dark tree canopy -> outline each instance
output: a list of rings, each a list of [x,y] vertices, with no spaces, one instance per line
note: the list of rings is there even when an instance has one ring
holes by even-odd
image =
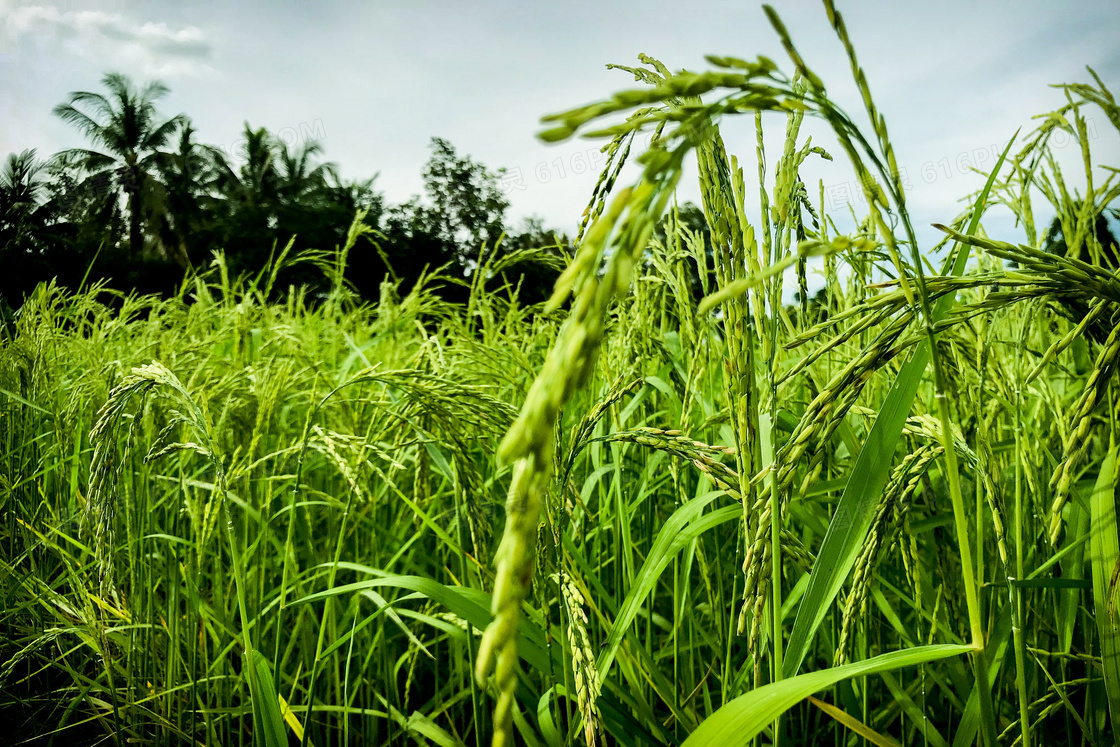
[[[302,285],[314,300],[325,292],[330,282],[321,268],[346,240],[351,223],[360,211],[371,229],[347,255],[346,281],[365,299],[376,299],[386,281],[408,291],[425,273],[442,272],[442,294],[451,301],[465,300],[471,274],[480,266],[501,268],[486,287],[516,289],[523,303],[546,300],[557,275],[554,261],[569,242],[531,218],[515,233],[507,230],[508,201],[500,187],[498,173],[456,150],[448,140],[432,137],[430,158],[423,168],[424,193],[400,205],[391,205],[373,188],[374,179],[343,181],[336,164],[325,160],[320,141],[287,144],[263,127],[244,126],[242,148],[233,155],[199,141],[187,115],[164,117],[158,107],[169,91],[159,81],[137,85],[124,75],[110,72],[100,80],[104,91],[74,91],[53,112],[80,132],[87,144],[40,161],[33,150],[7,156],[0,179],[0,262],[6,271],[0,279],[0,299],[15,309],[38,282],[53,279],[66,288],[100,280],[121,291],[173,294],[188,272],[208,272],[216,253],[223,252],[229,273],[254,277],[286,250],[287,258],[271,287],[277,294]]]
[[[1091,222],[1091,230],[1084,235],[1076,236],[1073,242],[1069,241],[1065,234],[1067,225],[1071,234],[1077,231],[1077,216],[1070,216],[1063,222],[1063,216],[1055,216],[1050,225],[1044,238],[1043,247],[1046,251],[1063,256],[1070,256],[1072,242],[1075,246],[1075,256],[1083,261],[1093,264],[1098,264],[1113,270],[1120,268],[1120,245],[1109,224],[1104,210],[1094,213]],[[1120,214],[1112,216],[1120,221]]]
[[[180,114],[168,119],[160,119],[155,104],[169,92],[165,85],[154,81],[139,90],[126,75],[110,72],[100,81],[109,93],[79,91],[70,93],[69,101],[54,107],[54,113],[64,121],[75,126],[91,144],[93,148],[76,148],[60,153],[58,157],[79,166],[88,179],[109,177],[127,201],[129,225],[129,250],[133,258],[139,257],[143,250],[144,212],[151,211],[156,200],[154,172],[163,156],[162,150],[173,138],[177,130],[186,124],[186,117]]]

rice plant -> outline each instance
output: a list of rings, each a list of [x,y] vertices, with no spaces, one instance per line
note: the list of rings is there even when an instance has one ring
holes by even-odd
[[[1097,108],[1120,133],[1120,109],[1102,80],[1063,86],[1068,103],[1013,139],[961,214],[943,218],[936,247],[918,241],[888,129],[837,8],[825,0],[826,15],[848,57],[870,130],[837,106],[772,8],[766,11],[790,61],[709,56],[707,72],[674,71],[651,56],[623,69],[636,87],[547,118],[543,139],[600,138],[608,158],[550,302],[525,308],[514,287],[488,291],[504,266],[481,261],[466,305],[441,301],[428,275],[411,288],[386,286],[376,307],[356,301],[341,272],[350,248],[369,237],[360,215],[338,251],[277,259],[269,274],[235,278],[220,255],[169,299],[121,295],[99,285],[71,294],[44,283],[23,306],[0,349],[0,591],[0,720],[11,743],[577,745],[1103,745],[1120,741],[1120,556],[1116,516],[1120,276],[1094,225],[1120,193],[1115,167],[1102,180],[1090,154],[1085,112]],[[811,158],[845,159],[861,179],[868,211],[847,235],[823,209],[823,187],[802,181],[803,164]],[[283,262],[315,261],[334,287],[324,300],[292,288],[282,302],[268,302]],[[708,236],[682,226],[674,192],[690,159],[696,158]],[[729,153],[720,124],[746,114],[757,130],[755,153]],[[1063,174],[1049,144],[1060,129],[1081,146],[1084,174]],[[653,134],[635,184],[616,185],[640,133]],[[806,116],[825,120],[839,144],[831,154],[801,133]],[[1023,235],[988,235],[983,223],[990,210],[1011,211]],[[1039,223],[1056,213],[1065,245],[1057,252]],[[810,302],[809,273],[819,263],[825,285]],[[556,261],[554,254],[527,251],[502,261]],[[781,153],[767,153],[765,131],[784,132]],[[747,179],[757,177],[760,204],[748,204]]]

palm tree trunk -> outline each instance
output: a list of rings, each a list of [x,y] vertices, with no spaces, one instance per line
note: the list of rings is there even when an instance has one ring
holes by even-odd
[[[139,260],[142,249],[142,238],[139,207],[140,198],[139,193],[138,175],[134,173],[131,178],[133,182],[129,196],[129,224],[130,255],[132,260]]]

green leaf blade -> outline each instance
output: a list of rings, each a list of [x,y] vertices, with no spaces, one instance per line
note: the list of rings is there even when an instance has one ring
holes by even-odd
[[[703,721],[683,743],[683,747],[734,747],[747,744],[778,716],[808,696],[851,677],[873,674],[909,666],[913,666],[973,652],[973,646],[956,644],[941,644],[891,652],[866,660],[800,675],[763,686],[729,702]]]

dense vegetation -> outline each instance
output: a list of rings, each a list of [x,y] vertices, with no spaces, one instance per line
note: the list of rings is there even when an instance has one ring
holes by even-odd
[[[110,73],[101,80],[106,92],[74,92],[53,112],[79,130],[90,146],[70,149],[41,160],[33,149],[8,155],[0,172],[0,317],[9,317],[39,282],[52,279],[74,292],[101,279],[117,290],[173,296],[185,277],[209,267],[215,252],[222,252],[232,274],[267,274],[282,251],[303,261],[283,263],[274,285],[278,293],[300,285],[317,298],[329,284],[315,264],[315,250],[329,251],[342,244],[355,213],[361,210],[376,242],[362,241],[352,247],[345,273],[354,290],[366,300],[376,300],[384,278],[412,285],[430,269],[445,268],[445,281],[435,290],[448,300],[465,300],[462,280],[477,261],[480,248],[499,256],[530,246],[566,247],[569,240],[546,230],[537,217],[512,227],[506,215],[509,205],[501,186],[502,175],[459,153],[444,138],[431,138],[431,157],[423,169],[424,194],[399,205],[390,204],[373,186],[375,179],[353,182],[340,179],[336,163],[319,161],[324,149],[315,127],[277,134],[246,124],[240,140],[228,149],[197,142],[191,120],[183,114],[163,119],[157,106],[169,90],[156,81],[139,88],[122,74]],[[507,269],[504,275],[522,286],[519,297],[527,304],[544,300],[557,274],[537,264]]]
[[[7,739],[31,743],[286,744],[751,744],[1110,745],[1120,713],[1120,561],[1116,517],[1120,279],[1106,216],[1120,191],[1114,168],[1103,181],[1092,165],[1084,111],[1098,107],[1120,134],[1120,109],[1103,83],[1065,85],[1069,103],[1015,140],[960,216],[945,216],[941,246],[918,245],[889,138],[839,14],[825,2],[873,124],[866,135],[832,101],[769,9],[796,72],[788,78],[768,59],[709,58],[712,72],[674,74],[652,58],[630,71],[647,86],[550,118],[552,141],[598,126],[610,154],[571,257],[529,246],[486,255],[465,280],[462,303],[433,292],[439,273],[409,283],[385,274],[375,304],[354,291],[345,266],[372,231],[360,213],[334,253],[311,252],[321,281],[277,295],[277,280],[306,254],[275,256],[263,272],[237,273],[223,254],[168,297],[115,293],[98,281],[72,292],[43,282],[19,309],[0,352],[0,717]],[[864,186],[869,212],[853,234],[840,234],[798,172],[807,158],[832,157],[800,134],[805,114],[825,118]],[[746,174],[719,136],[721,117],[755,115],[760,206],[745,205]],[[503,271],[526,260],[564,267],[548,304],[526,304]],[[697,157],[706,231],[688,227],[672,198],[685,158]],[[1051,155],[1049,138],[1062,129],[1081,145],[1084,167],[1076,188]],[[614,187],[637,132],[656,132],[633,187]],[[982,222],[988,210],[1011,210],[1023,235],[988,237]],[[807,276],[811,257],[823,257],[824,289],[810,300]],[[782,152],[764,153],[762,127],[785,126]],[[1056,228],[1036,223],[1038,196],[1057,214]]]

